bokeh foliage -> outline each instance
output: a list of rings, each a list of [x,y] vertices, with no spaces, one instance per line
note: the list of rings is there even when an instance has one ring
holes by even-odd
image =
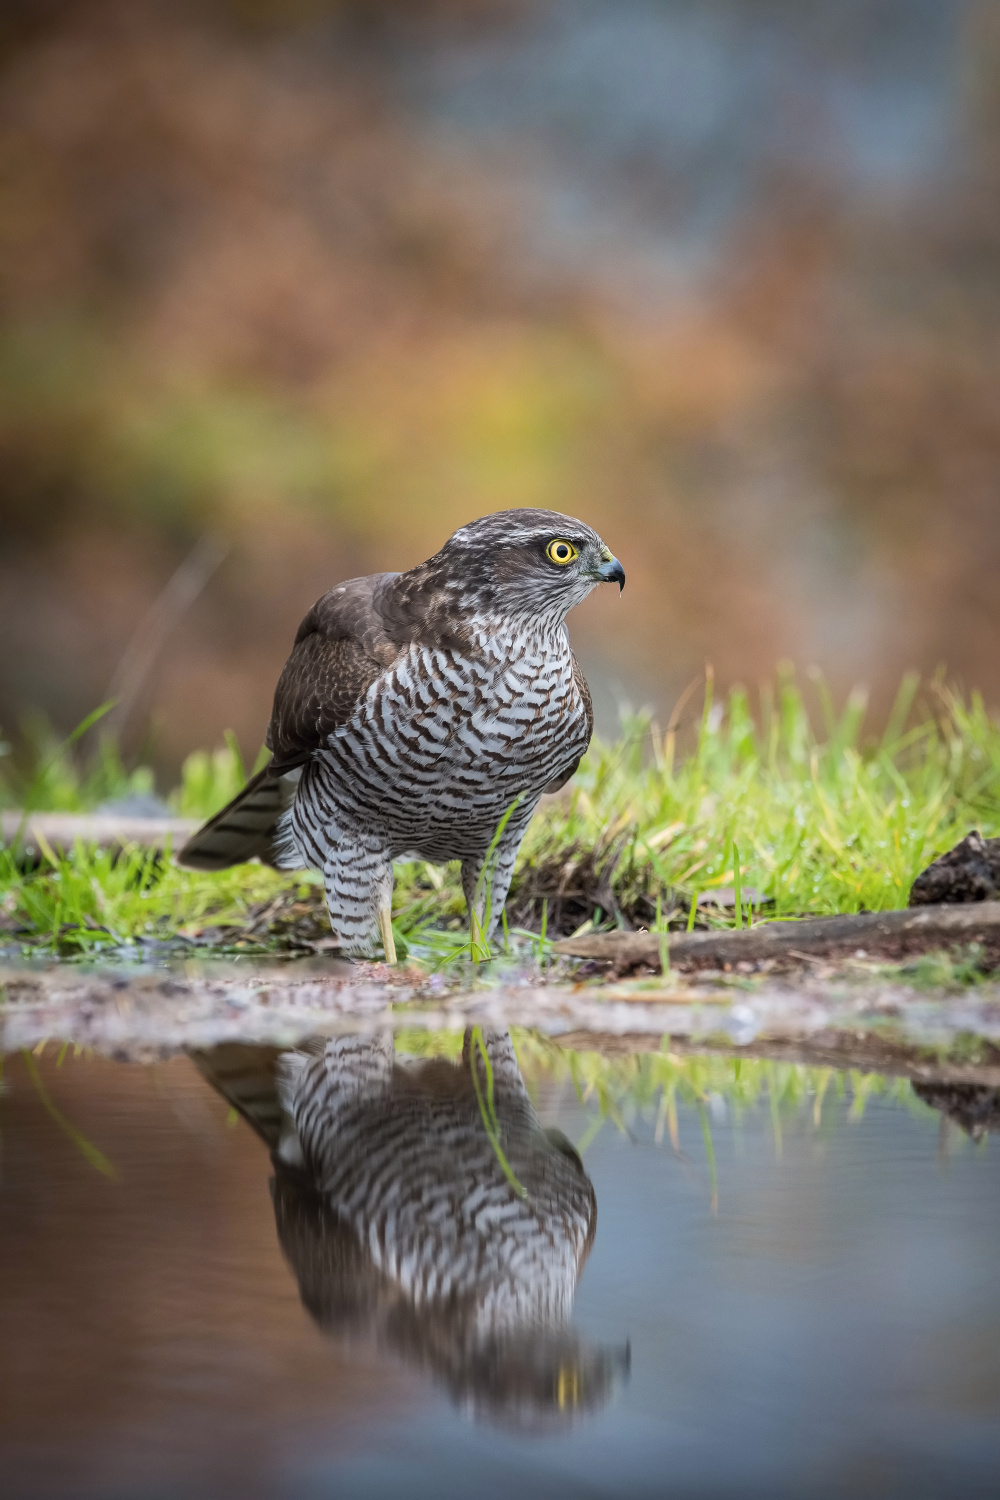
[[[939,666],[994,698],[1000,432],[996,406],[1000,32],[989,0],[870,5],[710,0],[552,8],[585,53],[604,14],[601,97],[586,96],[554,139],[517,114],[525,99],[507,89],[497,137],[412,109],[429,72],[476,40],[533,68],[562,63],[542,0],[222,0],[198,7],[183,0],[21,0],[0,16],[0,722],[13,740],[26,713],[42,707],[64,732],[104,695],[135,629],[174,570],[205,534],[220,538],[227,558],[156,657],[123,738],[173,780],[186,753],[233,726],[248,757],[259,744],[273,685],[299,619],[326,586],[349,575],[416,562],[470,516],[508,505],[547,504],[593,521],[623,558],[630,582],[621,609],[594,599],[572,622],[610,734],[616,698],[661,709],[708,659],[722,684],[765,682],[781,658],[821,662],[839,692],[865,677],[882,720],[904,668]],[[735,103],[701,151],[684,150],[684,99],[673,140],[614,130],[644,104],[629,85],[630,27],[640,11],[694,28],[717,65],[720,91]],[[788,129],[809,96],[858,100],[872,152],[900,140],[923,170],[881,192],[837,165],[839,140]],[[771,132],[741,114],[761,56],[778,57]],[[732,208],[685,241],[685,213],[705,188]],[[911,133],[938,108],[938,158],[915,150]],[[629,282],[634,237],[651,250],[642,278]],[[672,279],[673,252],[686,246],[691,278]]]

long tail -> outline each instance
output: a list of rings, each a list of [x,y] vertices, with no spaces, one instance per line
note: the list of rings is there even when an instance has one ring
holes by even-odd
[[[289,1089],[288,1079],[296,1077],[311,1055],[323,1054],[327,1038],[305,1038],[300,1049],[289,1053],[280,1048],[239,1043],[224,1043],[207,1050],[192,1050],[189,1055],[203,1077],[242,1116],[278,1159],[288,1168],[302,1168],[303,1155],[286,1097]]]
[[[242,1115],[272,1151],[277,1149],[288,1119],[280,1101],[277,1082],[278,1062],[282,1055],[282,1049],[241,1043],[224,1043],[209,1049],[191,1051],[189,1055],[199,1071],[219,1094]]]
[[[267,864],[278,864],[277,838],[279,821],[294,800],[299,773],[276,777],[266,767],[249,781],[239,794],[190,838],[178,853],[177,862],[183,867],[202,870],[219,870],[256,858]]]

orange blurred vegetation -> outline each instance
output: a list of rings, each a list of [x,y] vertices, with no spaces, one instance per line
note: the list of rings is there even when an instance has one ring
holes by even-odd
[[[956,65],[961,170],[909,194],[857,195],[822,174],[775,168],[731,225],[697,290],[646,298],[617,294],[613,265],[576,264],[559,272],[523,249],[525,202],[487,152],[455,151],[403,109],[385,63],[420,37],[523,26],[530,3],[204,4],[49,0],[12,6],[0,28],[0,722],[10,732],[27,709],[41,709],[66,730],[100,699],[143,615],[201,536],[221,538],[225,560],[164,642],[127,731],[134,745],[145,734],[164,769],[232,725],[252,757],[295,626],[315,597],[340,577],[419,561],[465,519],[508,505],[545,505],[579,514],[601,530],[628,570],[623,603],[602,595],[582,609],[573,631],[607,714],[617,695],[664,708],[708,659],[722,684],[768,678],[779,658],[822,667],[838,692],[863,677],[884,706],[905,669],[939,666],[1000,699],[1000,191],[1000,30],[990,5],[967,5]]]

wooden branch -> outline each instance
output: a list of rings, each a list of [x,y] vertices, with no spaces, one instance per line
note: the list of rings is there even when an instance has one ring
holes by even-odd
[[[148,818],[123,816],[118,814],[79,814],[52,812],[27,814],[14,810],[0,814],[0,835],[5,846],[19,841],[27,857],[35,860],[42,851],[44,841],[55,851],[71,850],[76,840],[105,849],[133,845],[162,850],[170,841],[176,850],[200,826],[197,820],[174,818]]]
[[[750,969],[775,962],[790,966],[816,958],[834,959],[855,956],[889,960],[977,943],[983,945],[990,963],[1000,963],[1000,901],[952,905],[923,906],[911,909],[759,924],[751,929],[673,934],[667,938],[670,965],[679,969],[718,969],[746,964]],[[577,957],[611,961],[621,970],[644,966],[659,972],[661,966],[659,934],[611,932],[561,940],[553,944],[556,952]]]

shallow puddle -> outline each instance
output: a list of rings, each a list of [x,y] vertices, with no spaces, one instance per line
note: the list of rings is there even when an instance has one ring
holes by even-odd
[[[462,1059],[462,1035],[398,1035],[338,1040],[305,1059],[238,1045],[142,1067],[55,1045],[5,1059],[0,1115],[0,1427],[4,1495],[97,1497],[250,1496],[889,1496],[995,1495],[1000,1487],[1000,1154],[982,1127],[997,1123],[997,1101],[988,1090],[946,1089],[925,1103],[904,1080],[720,1057],[567,1053],[529,1033],[476,1030]]]

